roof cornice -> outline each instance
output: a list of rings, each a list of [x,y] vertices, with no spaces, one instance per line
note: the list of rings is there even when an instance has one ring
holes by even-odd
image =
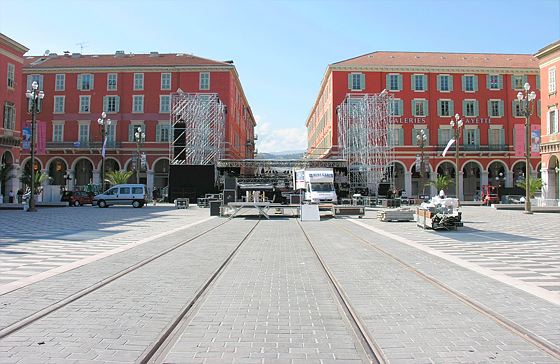
[[[97,72],[106,72],[110,73],[121,72],[136,72],[140,71],[157,72],[179,72],[184,71],[188,72],[199,71],[230,71],[235,69],[235,66],[223,65],[176,65],[166,66],[160,65],[162,66],[110,66],[92,67],[88,66],[80,67],[52,67],[30,66],[23,66],[23,73],[49,73],[66,72],[70,73]]]
[[[556,52],[560,51],[560,40],[559,40],[543,48],[533,55],[537,58],[541,59],[555,52]]]
[[[401,65],[397,66],[377,65],[331,65],[328,67],[334,71],[359,71],[382,72],[413,72],[444,73],[477,73],[488,74],[492,73],[503,74],[539,74],[539,69],[537,65],[535,68],[522,68],[500,67],[451,67],[429,66],[411,66]]]
[[[23,55],[25,53],[30,49],[8,37],[1,33],[0,34],[0,43],[6,44],[7,45],[21,52],[22,52]]]

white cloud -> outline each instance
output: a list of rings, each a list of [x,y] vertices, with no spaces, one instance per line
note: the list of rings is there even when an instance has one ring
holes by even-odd
[[[273,128],[270,123],[264,122],[261,121],[258,115],[255,116],[257,124],[254,134],[258,135],[258,139],[256,143],[258,152],[264,152],[268,153],[272,152],[295,151],[303,151],[307,149],[307,131],[305,127],[297,128]]]

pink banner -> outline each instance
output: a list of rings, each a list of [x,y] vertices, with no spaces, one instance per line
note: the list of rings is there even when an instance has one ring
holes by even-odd
[[[46,124],[45,122],[37,121],[36,129],[37,135],[37,150],[36,150],[38,155],[42,155],[46,154]]]
[[[525,138],[524,127],[526,127],[522,124],[516,124],[515,127],[515,137],[514,144],[515,156],[521,156],[521,157],[525,155],[525,147],[524,136]]]

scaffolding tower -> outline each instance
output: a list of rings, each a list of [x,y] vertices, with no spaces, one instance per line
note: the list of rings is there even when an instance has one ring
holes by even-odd
[[[216,165],[218,160],[224,158],[225,144],[225,107],[216,94],[184,93],[180,91],[171,95],[171,106],[170,121],[171,125],[170,136],[170,165]]]
[[[338,106],[338,134],[339,154],[348,164],[348,176],[350,193],[360,193],[377,194],[380,182],[386,182],[394,186],[393,175],[393,169],[390,165],[394,160],[394,140],[395,136],[390,108],[394,97],[385,91],[379,94],[348,94],[342,104]]]

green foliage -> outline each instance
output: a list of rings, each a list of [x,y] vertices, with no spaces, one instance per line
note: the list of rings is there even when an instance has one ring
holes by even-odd
[[[448,175],[438,175],[436,181],[431,181],[428,183],[435,186],[437,191],[445,190],[453,181],[451,177]]]
[[[543,182],[541,178],[535,178],[531,176],[529,176],[529,194],[530,198],[534,198],[537,191],[541,190],[543,186]],[[524,180],[522,181],[517,183],[516,186],[522,188],[526,191],[526,181]]]
[[[42,173],[36,172],[34,175],[34,187],[35,189],[34,194],[38,194],[40,192],[41,186],[44,182],[49,181],[50,183],[51,178],[49,177],[47,173]],[[29,171],[25,170],[24,171],[21,177],[20,176],[20,180],[30,191],[31,187],[31,174]]]
[[[132,176],[134,172],[133,171],[129,171],[117,170],[118,171],[113,171],[106,173],[106,177],[105,181],[111,184],[112,185],[123,184],[127,183],[128,179]]]

